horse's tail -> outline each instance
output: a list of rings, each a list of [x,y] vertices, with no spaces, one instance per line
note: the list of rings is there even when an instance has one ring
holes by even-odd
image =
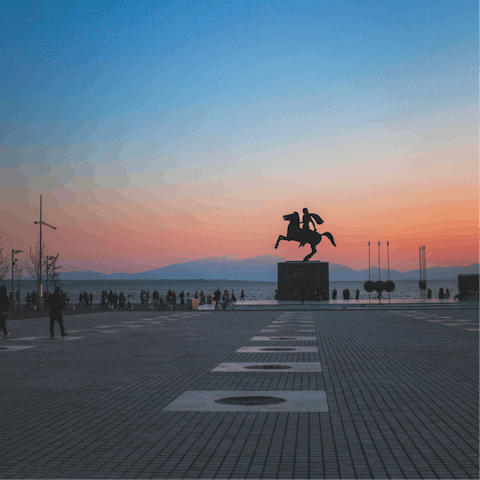
[[[334,246],[336,247],[336,245],[333,237],[331,233],[329,232],[324,232],[326,233],[320,234],[326,236],[331,242],[333,245]]]

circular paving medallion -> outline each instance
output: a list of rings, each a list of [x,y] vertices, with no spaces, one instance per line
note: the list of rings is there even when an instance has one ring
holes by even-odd
[[[228,397],[215,400],[215,402],[220,404],[227,405],[257,406],[272,405],[283,403],[287,402],[285,399],[276,397],[258,396],[242,396],[240,397]]]
[[[259,350],[266,351],[295,351],[295,348],[276,347],[271,347],[269,348],[262,348]]]
[[[293,368],[291,366],[279,365],[262,365],[260,366],[247,366],[243,368],[248,369],[253,369],[258,370],[256,369],[273,370],[284,370]]]

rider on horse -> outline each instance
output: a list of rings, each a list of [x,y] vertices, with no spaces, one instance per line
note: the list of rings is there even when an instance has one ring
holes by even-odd
[[[310,222],[313,224],[315,233],[317,231],[315,223],[315,220],[319,225],[323,223],[323,220],[318,215],[313,213],[311,215],[306,207],[303,210],[304,215],[303,216],[303,221],[299,223],[303,224],[302,229],[302,241],[299,246],[302,247],[308,242],[311,230],[310,229]]]

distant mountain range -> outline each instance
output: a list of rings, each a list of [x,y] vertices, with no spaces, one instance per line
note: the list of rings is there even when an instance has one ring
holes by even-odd
[[[85,271],[62,272],[59,277],[63,280],[153,280],[157,279],[166,280],[181,280],[200,279],[213,280],[217,279],[234,280],[267,281],[277,281],[277,263],[287,261],[282,257],[271,255],[258,256],[243,260],[231,255],[223,257],[215,257],[183,262],[156,269],[134,274],[123,273],[105,274],[99,272]],[[427,269],[427,279],[436,279],[441,280],[456,279],[458,274],[468,274],[479,273],[479,263],[466,267],[461,266],[447,267],[434,267]],[[368,279],[368,268],[357,271],[343,265],[331,263],[329,267],[330,281],[364,281]],[[419,270],[403,272],[390,269],[390,280],[419,280]],[[378,280],[378,267],[371,267],[371,280]],[[381,269],[381,280],[387,279],[387,269]]]

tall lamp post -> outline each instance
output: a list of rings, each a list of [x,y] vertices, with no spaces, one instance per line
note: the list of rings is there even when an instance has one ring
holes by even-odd
[[[12,284],[12,302],[14,306],[14,311],[15,309],[16,299],[14,289],[14,270],[15,262],[19,260],[13,257],[18,253],[20,253],[24,252],[22,250],[18,250],[12,249],[12,278],[11,276]]]
[[[42,305],[41,301],[42,295],[42,225],[45,225],[55,230],[58,229],[50,225],[42,220],[42,195],[40,195],[40,218],[39,222],[33,222],[40,225],[40,234],[39,257],[39,268],[38,287],[40,306]]]

